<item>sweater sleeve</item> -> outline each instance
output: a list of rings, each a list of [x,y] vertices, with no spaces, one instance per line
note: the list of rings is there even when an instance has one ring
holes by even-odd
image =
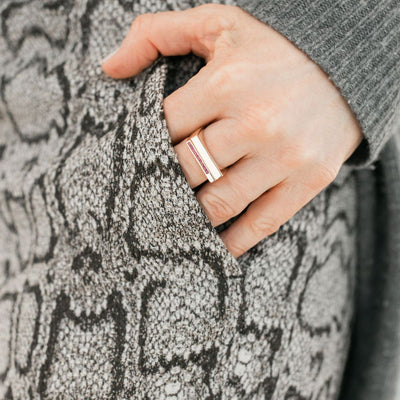
[[[400,0],[236,0],[238,6],[282,34],[306,54],[324,70],[349,104],[363,132],[363,140],[346,163],[361,168],[373,163],[378,157],[381,150],[390,137],[399,121],[400,111]]]

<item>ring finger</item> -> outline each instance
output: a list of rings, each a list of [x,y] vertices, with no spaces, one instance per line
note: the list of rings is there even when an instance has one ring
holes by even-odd
[[[251,141],[243,139],[243,135],[238,132],[240,128],[236,120],[229,118],[225,118],[214,122],[202,129],[199,135],[201,140],[220,169],[225,173],[223,170],[236,162],[243,157],[250,154],[253,149]],[[201,168],[187,146],[186,138],[173,147],[176,153],[181,166],[189,183],[192,188],[197,186],[207,180]]]
[[[201,139],[217,164],[223,172],[223,176],[214,182],[205,184],[197,193],[197,198],[214,226],[221,224],[242,211],[251,202],[256,199],[269,189],[282,181],[289,173],[288,169],[276,161],[273,141],[267,146],[263,145],[262,157],[259,152],[260,144],[239,133],[240,129],[238,122],[233,119],[223,119],[209,125],[200,133]],[[203,172],[184,141],[174,147],[181,166],[188,181],[192,188],[197,186],[207,180]]]

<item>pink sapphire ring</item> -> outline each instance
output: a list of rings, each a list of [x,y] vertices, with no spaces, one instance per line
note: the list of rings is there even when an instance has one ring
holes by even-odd
[[[186,140],[186,143],[190,150],[196,160],[209,181],[213,182],[218,179],[224,175],[222,173],[202,142],[200,138],[199,134],[203,128],[199,128],[191,134]]]

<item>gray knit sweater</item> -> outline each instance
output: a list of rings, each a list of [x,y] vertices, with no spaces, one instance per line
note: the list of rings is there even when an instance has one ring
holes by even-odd
[[[338,87],[357,118],[364,134],[364,140],[347,163],[352,165],[367,166],[377,159],[381,150],[400,123],[400,4],[398,0],[292,0],[238,0],[238,5],[262,21],[270,25],[285,36],[323,68],[333,82]]]
[[[346,164],[361,169],[357,175],[358,201],[358,293],[355,329],[353,333],[351,350],[340,399],[346,400],[392,400],[400,398],[400,140],[400,2],[396,0],[313,0],[238,0],[239,5],[257,18],[273,27],[284,35],[324,69],[348,102],[359,122],[364,135],[363,142]]]
[[[137,77],[116,81],[104,75],[98,62],[122,41],[134,17],[142,13],[183,9],[208,2],[197,0],[135,0],[29,1],[3,0],[0,4],[1,31],[0,40],[0,399],[119,399],[263,399],[396,400],[395,383],[399,376],[400,266],[399,6],[394,2],[313,1],[220,1],[241,6],[284,34],[326,70],[349,103],[363,128],[365,141],[340,172],[337,179],[270,237],[264,239],[237,260],[231,255],[214,229],[186,180],[173,149],[162,108],[162,99],[200,70],[203,61],[194,56],[162,57]]]

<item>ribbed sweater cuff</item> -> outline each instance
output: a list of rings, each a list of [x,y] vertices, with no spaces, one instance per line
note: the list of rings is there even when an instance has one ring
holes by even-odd
[[[314,1],[296,0],[238,0],[237,5],[282,34],[305,53],[325,71],[347,101],[359,123],[364,136],[364,140],[345,164],[361,167],[367,166],[377,159],[382,148],[394,131],[393,126],[400,113],[400,0],[318,0]]]

